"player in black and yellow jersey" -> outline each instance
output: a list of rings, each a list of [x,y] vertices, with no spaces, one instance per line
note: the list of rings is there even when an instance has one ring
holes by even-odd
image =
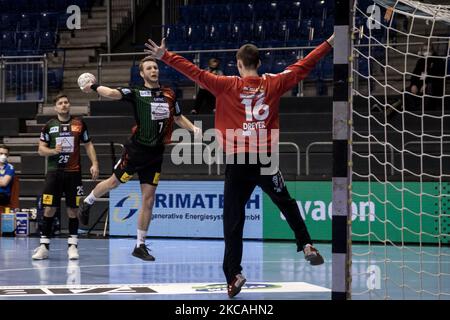
[[[79,258],[77,247],[78,243],[78,230],[79,222],[77,216],[79,203],[83,195],[80,158],[80,142],[84,143],[87,154],[92,163],[90,170],[93,180],[97,179],[99,171],[96,153],[85,123],[79,118],[70,116],[70,103],[67,95],[61,94],[55,98],[55,109],[58,117],[48,121],[41,131],[38,153],[42,156],[48,157],[46,180],[42,198],[42,202],[45,207],[40,241],[40,245],[35,251],[32,257],[35,260],[47,259],[49,254],[49,248],[54,216],[56,208],[60,206],[62,194],[65,193],[66,204],[69,221],[68,255],[70,260],[75,260]]]
[[[137,237],[137,243],[131,255],[147,261],[155,261],[154,257],[149,254],[145,241],[152,215],[155,193],[159,181],[163,159],[164,145],[170,142],[173,122],[177,123],[180,127],[192,131],[195,135],[200,134],[200,129],[196,127],[186,118],[182,115],[174,93],[170,88],[161,87],[159,81],[159,69],[155,59],[147,57],[141,60],[139,67],[141,76],[144,80],[144,86],[140,87],[114,89],[93,83],[88,83],[82,90],[86,92],[96,91],[101,96],[117,100],[121,99],[129,101],[133,104],[136,124],[132,131],[132,136],[127,144],[121,158],[115,167],[113,175],[109,178],[99,183],[94,189],[84,200],[79,211],[81,222],[87,225],[89,216],[89,210],[95,200],[116,187],[121,183],[127,183],[136,171],[139,177],[142,195],[142,205],[138,214]]]

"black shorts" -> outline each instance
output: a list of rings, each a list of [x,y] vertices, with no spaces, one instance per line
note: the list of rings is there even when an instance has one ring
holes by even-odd
[[[114,168],[114,174],[121,183],[127,183],[137,171],[139,179],[141,184],[148,184],[158,186],[163,158],[164,146],[154,147],[148,147],[132,141],[125,145],[125,149],[121,158]]]
[[[66,206],[72,208],[78,208],[81,198],[84,194],[83,189],[81,172],[69,172],[58,171],[47,173],[42,200],[42,205],[50,207],[61,207],[61,198],[64,193],[66,201]]]

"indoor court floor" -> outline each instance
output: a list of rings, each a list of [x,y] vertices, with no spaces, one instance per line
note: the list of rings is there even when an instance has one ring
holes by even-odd
[[[52,239],[49,260],[33,261],[30,256],[39,242],[38,238],[0,237],[0,299],[81,299],[198,300],[227,300],[222,266],[223,250],[223,240],[148,239],[147,243],[156,258],[156,262],[145,262],[130,255],[136,241],[131,238],[79,239],[80,260],[71,262],[67,258],[67,240],[63,238]],[[422,255],[417,255],[418,248],[408,247],[406,251],[393,247],[372,246],[371,263],[367,262],[368,246],[354,245],[352,290],[356,293],[352,299],[405,299],[450,299],[450,247],[439,248],[433,247],[422,247]],[[332,275],[331,244],[317,243],[317,247],[325,259],[325,265],[311,266],[303,259],[303,253],[296,253],[294,242],[274,242],[244,241],[243,272],[248,281],[235,300],[329,300],[331,296]],[[374,279],[367,271],[369,266],[377,266],[382,277]],[[446,294],[436,295],[439,291]],[[384,270],[388,271],[386,278]]]

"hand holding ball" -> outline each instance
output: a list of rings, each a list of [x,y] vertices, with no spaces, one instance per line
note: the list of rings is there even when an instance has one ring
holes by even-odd
[[[96,83],[96,79],[94,75],[90,73],[84,73],[80,75],[77,82],[78,82],[78,85],[83,92],[90,92],[93,90],[89,87],[93,84]]]

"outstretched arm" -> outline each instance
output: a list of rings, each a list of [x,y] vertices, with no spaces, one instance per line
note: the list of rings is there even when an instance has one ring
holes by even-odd
[[[224,76],[219,76],[205,70],[201,69],[191,62],[184,58],[174,53],[170,52],[166,49],[165,38],[163,38],[160,46],[159,46],[149,38],[148,42],[144,45],[149,49],[143,50],[154,58],[162,61],[187,77],[212,93],[216,96],[222,92],[226,91],[233,83],[233,78]]]
[[[86,93],[89,93],[95,90],[100,96],[116,100],[118,100],[122,99],[122,95],[119,90],[110,88],[106,86],[101,86],[91,81],[83,88],[82,87],[82,91]]]
[[[284,92],[289,90],[293,87],[298,84],[298,82],[306,78],[308,75],[322,58],[331,51],[332,47],[334,44],[334,33],[330,38],[317,47],[304,58],[291,65],[285,69],[285,71],[279,74],[280,78],[281,91]]]

